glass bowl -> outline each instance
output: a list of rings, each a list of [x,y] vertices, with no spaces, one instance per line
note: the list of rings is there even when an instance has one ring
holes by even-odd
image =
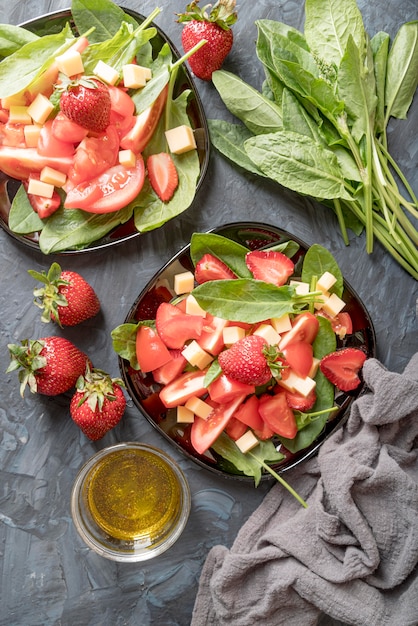
[[[162,451],[148,444],[129,442],[114,445],[101,450],[88,460],[80,470],[73,486],[71,498],[71,512],[76,529],[86,544],[97,553],[106,558],[116,561],[135,562],[153,558],[170,548],[182,533],[189,517],[191,502],[190,490],[184,474],[174,461]]]

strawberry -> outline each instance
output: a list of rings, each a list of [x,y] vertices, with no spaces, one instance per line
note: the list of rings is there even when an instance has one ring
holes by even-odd
[[[320,368],[323,374],[336,386],[342,391],[350,391],[358,387],[361,381],[358,374],[366,359],[365,353],[359,349],[355,348],[344,348],[344,349],[331,353],[323,357],[320,362]]]
[[[178,23],[186,22],[181,35],[183,48],[186,53],[202,40],[207,42],[189,57],[189,64],[194,74],[199,78],[207,81],[211,80],[213,72],[220,69],[233,44],[233,34],[230,27],[235,23],[237,16],[235,10],[236,0],[218,0],[213,6],[207,5],[201,9],[198,5],[198,0],[193,0],[186,8],[186,12],[178,15]],[[210,13],[205,12],[208,7],[212,7]]]
[[[47,273],[27,270],[31,276],[45,285],[34,290],[35,304],[44,311],[41,318],[43,322],[55,321],[61,326],[73,326],[94,316],[100,311],[100,302],[92,287],[77,273],[72,271],[62,271],[59,263],[53,263]]]
[[[106,433],[119,423],[125,411],[126,405],[126,400],[122,390],[123,383],[121,379],[112,378],[106,373],[100,370],[87,367],[84,375],[80,376],[76,383],[76,391],[70,402],[70,413],[73,420],[90,440],[95,441],[102,438]]]
[[[265,384],[271,379],[272,375],[268,360],[264,354],[268,345],[266,340],[262,337],[258,335],[249,335],[237,341],[229,348],[225,350],[218,355],[218,362],[221,368],[226,375],[240,382],[252,385],[261,385]]]
[[[21,345],[13,344],[8,344],[11,360],[7,372],[19,370],[20,392],[22,398],[27,384],[31,392],[51,396],[62,394],[74,387],[79,376],[84,372],[89,361],[88,357],[66,338],[53,336],[35,340],[22,340]]]
[[[67,80],[63,77],[62,82],[58,89],[62,92],[60,99],[60,109],[70,120],[94,133],[102,133],[108,126],[110,122],[111,102],[109,91],[105,84],[96,79],[84,77],[79,80]]]
[[[171,157],[168,153],[163,152],[150,155],[147,160],[147,169],[149,181],[153,190],[163,202],[168,202],[172,197],[178,185],[178,175],[176,167]]]
[[[247,266],[252,273],[255,279],[281,286],[285,284],[294,271],[294,263],[285,255],[278,251],[269,250],[265,251],[261,250],[255,250],[248,253],[245,259]]]
[[[197,262],[195,269],[195,279],[197,283],[201,284],[205,282],[213,280],[232,279],[238,278],[233,271],[221,260],[209,253],[207,253]]]

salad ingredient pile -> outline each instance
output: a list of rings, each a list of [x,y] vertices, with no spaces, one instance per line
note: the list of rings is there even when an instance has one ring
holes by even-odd
[[[190,255],[196,270],[176,273],[171,284],[156,286],[153,318],[143,317],[153,311],[148,298],[137,322],[126,322],[112,331],[113,346],[116,352],[130,363],[132,375],[139,376],[140,388],[149,387],[149,395],[144,401],[144,408],[155,404],[155,414],[185,429],[185,437],[198,455],[217,454],[227,459],[241,471],[259,480],[260,464],[275,463],[308,447],[320,435],[328,420],[339,408],[335,403],[336,386],[340,392],[349,393],[361,384],[360,372],[367,355],[363,350],[349,346],[338,348],[338,341],[342,346],[353,331],[352,321],[343,301],[343,280],[338,266],[330,253],[319,245],[312,246],[304,256],[303,265],[293,262],[286,253],[297,257],[298,244],[289,241],[266,250],[251,250],[220,235],[195,233],[191,239]],[[257,451],[257,470],[249,459]]]
[[[266,19],[256,21],[258,32],[256,52],[265,76],[263,88],[259,91],[234,74],[221,70],[213,73],[212,80],[226,106],[241,123],[232,123],[221,120],[208,120],[212,143],[224,156],[250,172],[266,177],[294,191],[323,202],[335,212],[345,244],[349,243],[348,228],[358,235],[365,231],[366,253],[372,253],[376,239],[413,278],[418,279],[418,203],[416,195],[388,149],[388,124],[392,118],[405,119],[414,97],[418,82],[418,21],[403,23],[392,43],[389,34],[380,32],[370,39],[355,0],[334,3],[327,0],[306,0],[304,32],[277,21]],[[340,8],[345,19],[335,19]]]

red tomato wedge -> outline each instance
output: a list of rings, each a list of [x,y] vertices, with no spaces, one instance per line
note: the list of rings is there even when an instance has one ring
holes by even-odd
[[[152,372],[154,380],[159,384],[166,385],[174,380],[181,375],[187,363],[186,358],[182,354],[180,350],[169,350],[172,358],[169,362],[157,368]]]
[[[259,413],[258,409],[259,403],[259,399],[256,395],[252,395],[239,407],[235,414],[236,418],[254,430],[261,431],[264,423],[262,418]]]
[[[288,404],[284,393],[280,393],[273,395],[264,394],[260,397],[259,408],[259,412],[262,418],[270,429],[275,433],[281,436],[292,440],[296,435],[298,431],[294,414]]]
[[[114,212],[124,207],[137,197],[143,186],[145,175],[145,170],[142,156],[138,154],[136,164],[134,167],[127,168],[121,165],[115,165],[99,176],[89,181],[88,185],[94,189],[89,190],[94,197],[94,199],[86,193],[86,184],[68,190],[64,207],[68,209],[82,209],[87,212],[101,214]],[[96,193],[98,188],[99,194]]]
[[[190,339],[198,339],[201,335],[204,323],[203,317],[196,315],[192,315],[182,312],[180,308],[168,302],[160,304],[156,314],[156,326],[158,333],[166,346],[172,349],[182,349],[185,343]]]
[[[294,372],[299,376],[303,378],[306,378],[311,370],[313,361],[313,346],[305,341],[297,341],[288,345],[282,349],[284,355],[287,363]]]
[[[228,436],[236,442],[242,435],[244,435],[247,430],[247,426],[242,422],[234,417],[231,417],[225,428],[225,431]]]
[[[201,418],[196,417],[191,428],[191,443],[194,449],[200,454],[204,454],[211,446],[220,434],[225,428],[237,409],[244,400],[246,395],[238,396],[228,403],[219,405],[215,408],[206,420]]]
[[[166,102],[168,90],[168,85],[161,92],[152,105],[151,105],[141,113],[135,117],[134,123],[132,127],[121,139],[120,145],[122,149],[130,149],[136,153],[142,152],[151,138],[157,126]]]
[[[119,149],[119,135],[115,126],[109,125],[105,132],[97,137],[87,136],[80,142],[75,151],[73,166],[68,173],[68,178],[74,186],[87,181],[89,182],[117,164]]]
[[[209,394],[213,401],[221,404],[228,402],[238,395],[243,395],[241,394],[249,395],[255,393],[255,386],[246,384],[232,379],[224,374],[222,374],[210,384],[208,388]]]
[[[183,404],[193,396],[200,397],[206,393],[207,393],[207,389],[204,385],[206,370],[194,370],[196,371],[187,372],[183,374],[175,380],[163,388],[160,393],[160,399],[167,408],[175,407]]]
[[[167,348],[161,340],[157,333],[150,327],[145,325],[143,326],[139,326],[136,337],[136,353],[139,366],[143,372],[149,372],[168,363],[172,360],[172,356]]]
[[[27,193],[28,198],[31,205],[33,209],[38,215],[40,219],[44,219],[48,217],[54,213],[59,207],[61,203],[61,199],[58,193],[55,190],[51,198],[46,197]],[[27,192],[28,185],[28,181],[24,181],[23,184]]]
[[[297,315],[292,322],[292,329],[283,334],[279,346],[280,350],[282,350],[290,344],[299,341],[304,341],[308,343],[312,343],[317,335],[319,328],[319,322],[315,315],[307,311]]]
[[[35,148],[24,148],[4,146],[0,146],[0,170],[7,175],[20,180],[24,180],[29,178],[30,174],[41,171],[44,167],[48,166],[59,171],[67,174],[73,162],[73,157],[59,157],[43,156],[39,154]]]

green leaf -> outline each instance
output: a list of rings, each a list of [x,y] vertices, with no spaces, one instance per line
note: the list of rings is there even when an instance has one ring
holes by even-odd
[[[382,133],[385,129],[385,89],[387,66],[388,51],[389,51],[390,36],[384,32],[379,32],[371,39],[370,44],[372,50],[373,56],[374,71],[376,84],[376,90],[377,102],[375,120],[375,132],[378,134]]]
[[[147,82],[144,88],[129,92],[135,104],[136,113],[139,114],[152,105],[168,83],[170,79],[170,68],[172,61],[172,55],[171,50],[168,44],[164,44],[158,54],[157,58],[152,63],[150,67],[152,75],[151,80]]]
[[[139,370],[139,367],[136,354],[136,337],[139,324],[127,323],[119,326],[111,331],[111,334],[113,350],[122,358],[128,361],[131,367],[136,370]]]
[[[72,0],[71,6],[71,10],[73,18],[79,33],[81,34],[89,30],[94,26],[94,30],[89,37],[91,43],[104,41],[113,37],[120,28],[123,21],[137,27],[138,23],[133,17],[126,13],[115,3],[111,0]]]
[[[211,143],[221,154],[245,170],[260,176],[266,176],[254,164],[248,157],[244,147],[244,141],[254,135],[242,124],[235,124],[222,120],[208,120]]]
[[[297,98],[288,89],[284,89],[282,101],[283,117],[283,131],[293,131],[309,137],[316,142],[326,144],[317,122],[313,119],[306,109],[302,106]]]
[[[302,281],[311,284],[311,280],[315,277],[319,279],[325,271],[329,271],[337,279],[330,291],[341,297],[344,289],[343,277],[337,262],[331,253],[325,248],[318,244],[313,244],[307,251],[304,258],[302,269]]]
[[[403,24],[400,28],[389,51],[387,67],[387,73],[385,86],[386,120],[386,124],[391,116],[401,119],[405,119],[418,85],[418,21],[413,21]]]
[[[349,201],[351,198],[344,188],[344,179],[337,159],[332,151],[322,146],[310,138],[291,131],[280,131],[274,134],[257,136],[246,141],[245,148],[251,160],[267,175],[273,180],[288,188],[303,194],[322,199],[344,198]]]
[[[251,278],[252,275],[245,262],[245,257],[249,249],[236,242],[215,233],[194,233],[191,238],[190,253],[194,267],[204,254],[209,253],[220,259],[238,276],[244,278]]]
[[[29,200],[23,185],[21,185],[18,190],[12,202],[8,219],[8,227],[15,233],[24,235],[37,232],[43,229],[44,224],[32,207]]]
[[[247,128],[254,134],[267,133],[274,132],[282,127],[281,111],[278,106],[255,89],[233,74],[224,70],[217,70],[212,75],[212,81],[229,111],[244,123]]]
[[[9,56],[21,48],[25,45],[38,39],[38,36],[26,29],[18,26],[7,24],[0,24],[0,56],[3,57]]]

